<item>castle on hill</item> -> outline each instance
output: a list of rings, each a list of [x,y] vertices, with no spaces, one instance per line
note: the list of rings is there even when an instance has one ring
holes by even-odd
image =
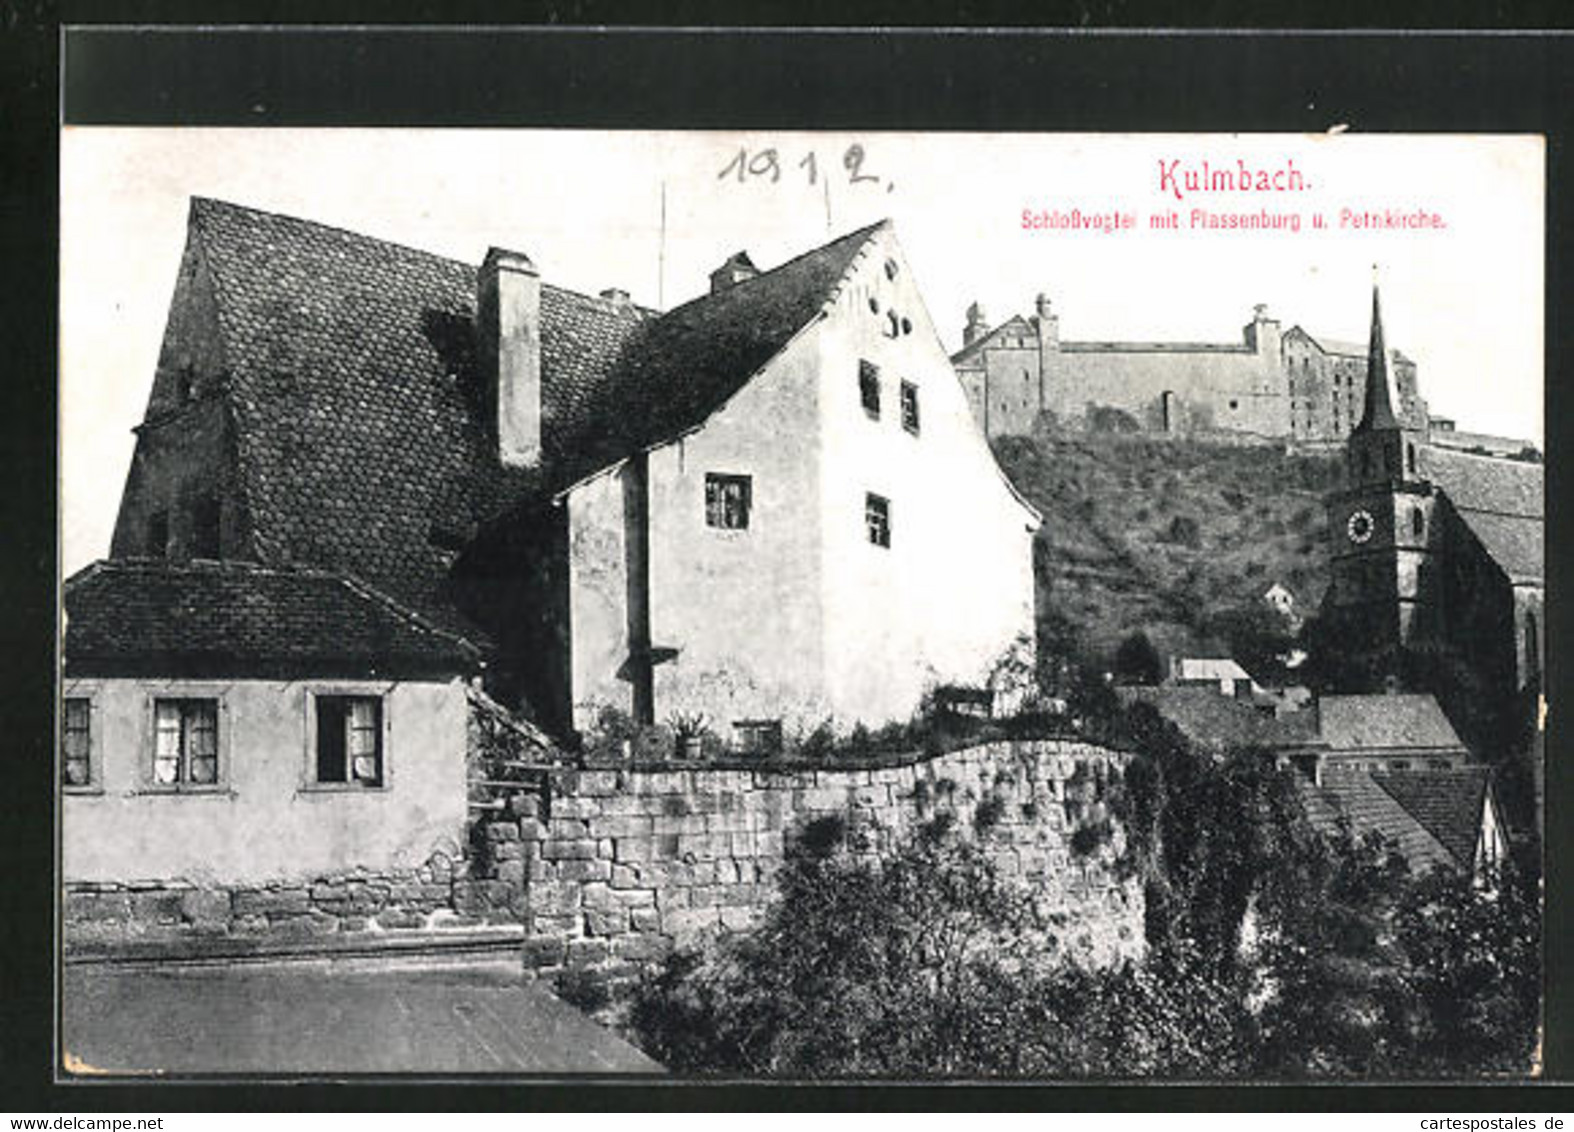
[[[1077,341],[1063,339],[1049,296],[1039,294],[1032,316],[1015,315],[992,328],[978,303],[968,307],[963,349],[951,357],[979,425],[989,437],[1030,434],[1043,419],[1073,429],[1181,434],[1231,433],[1277,440],[1339,442],[1355,429],[1366,394],[1367,348],[1363,345],[1330,338],[1296,325],[1287,330],[1259,303],[1237,342]],[[1419,394],[1415,362],[1396,349],[1389,355],[1401,414],[1412,428],[1428,429],[1428,406]]]

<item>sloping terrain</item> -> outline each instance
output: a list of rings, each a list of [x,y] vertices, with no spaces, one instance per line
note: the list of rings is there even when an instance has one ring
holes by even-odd
[[[1283,447],[1106,434],[1000,438],[994,445],[998,461],[1014,484],[1045,516],[1035,549],[1041,636],[1065,651],[1105,662],[1123,637],[1142,630],[1163,653],[1218,648],[1204,630],[1210,616],[1258,600],[1275,581],[1290,589],[1302,616],[1316,611],[1328,582],[1323,497],[1339,480],[1336,452],[1287,452]]]

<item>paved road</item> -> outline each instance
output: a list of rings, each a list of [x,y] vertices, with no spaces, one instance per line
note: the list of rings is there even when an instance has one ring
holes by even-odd
[[[539,985],[523,982],[510,967],[344,970],[324,963],[155,970],[70,965],[65,975],[63,1035],[69,1064],[115,1073],[219,1074],[286,1073],[650,1074],[663,1072],[658,1064]]]

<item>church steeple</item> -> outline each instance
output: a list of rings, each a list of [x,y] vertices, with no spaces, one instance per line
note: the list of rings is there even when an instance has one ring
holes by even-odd
[[[1378,286],[1374,279],[1372,298],[1372,311],[1369,344],[1368,367],[1363,414],[1356,431],[1395,429],[1402,427],[1394,408],[1395,398],[1390,379],[1388,360],[1384,339]]]

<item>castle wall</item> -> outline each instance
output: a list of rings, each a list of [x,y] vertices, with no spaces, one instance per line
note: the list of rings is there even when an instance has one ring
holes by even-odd
[[[1046,740],[992,743],[906,764],[873,768],[591,770],[554,773],[548,791],[517,798],[518,821],[495,824],[503,843],[522,842],[527,879],[524,954],[526,968],[546,976],[568,969],[591,969],[616,978],[713,933],[755,926],[776,893],[772,881],[794,839],[809,822],[828,818],[843,822],[855,851],[872,863],[920,825],[946,813],[962,836],[975,838],[1002,871],[1037,894],[1052,923],[1049,946],[1089,962],[1105,963],[1142,954],[1144,905],[1140,882],[1119,867],[1126,836],[1109,811],[1129,756],[1075,742]]]
[[[1289,434],[1289,407],[1277,360],[1242,347],[1155,348],[1121,345],[1106,347],[1087,343],[1062,344],[1056,358],[1057,372],[1046,384],[1047,406],[1061,422],[1101,430],[1126,425],[1124,420],[1109,421],[1100,409],[1122,412],[1142,431],[1183,433],[1213,430],[1248,432],[1270,437]],[[1168,423],[1166,419],[1166,394],[1170,394]]]

